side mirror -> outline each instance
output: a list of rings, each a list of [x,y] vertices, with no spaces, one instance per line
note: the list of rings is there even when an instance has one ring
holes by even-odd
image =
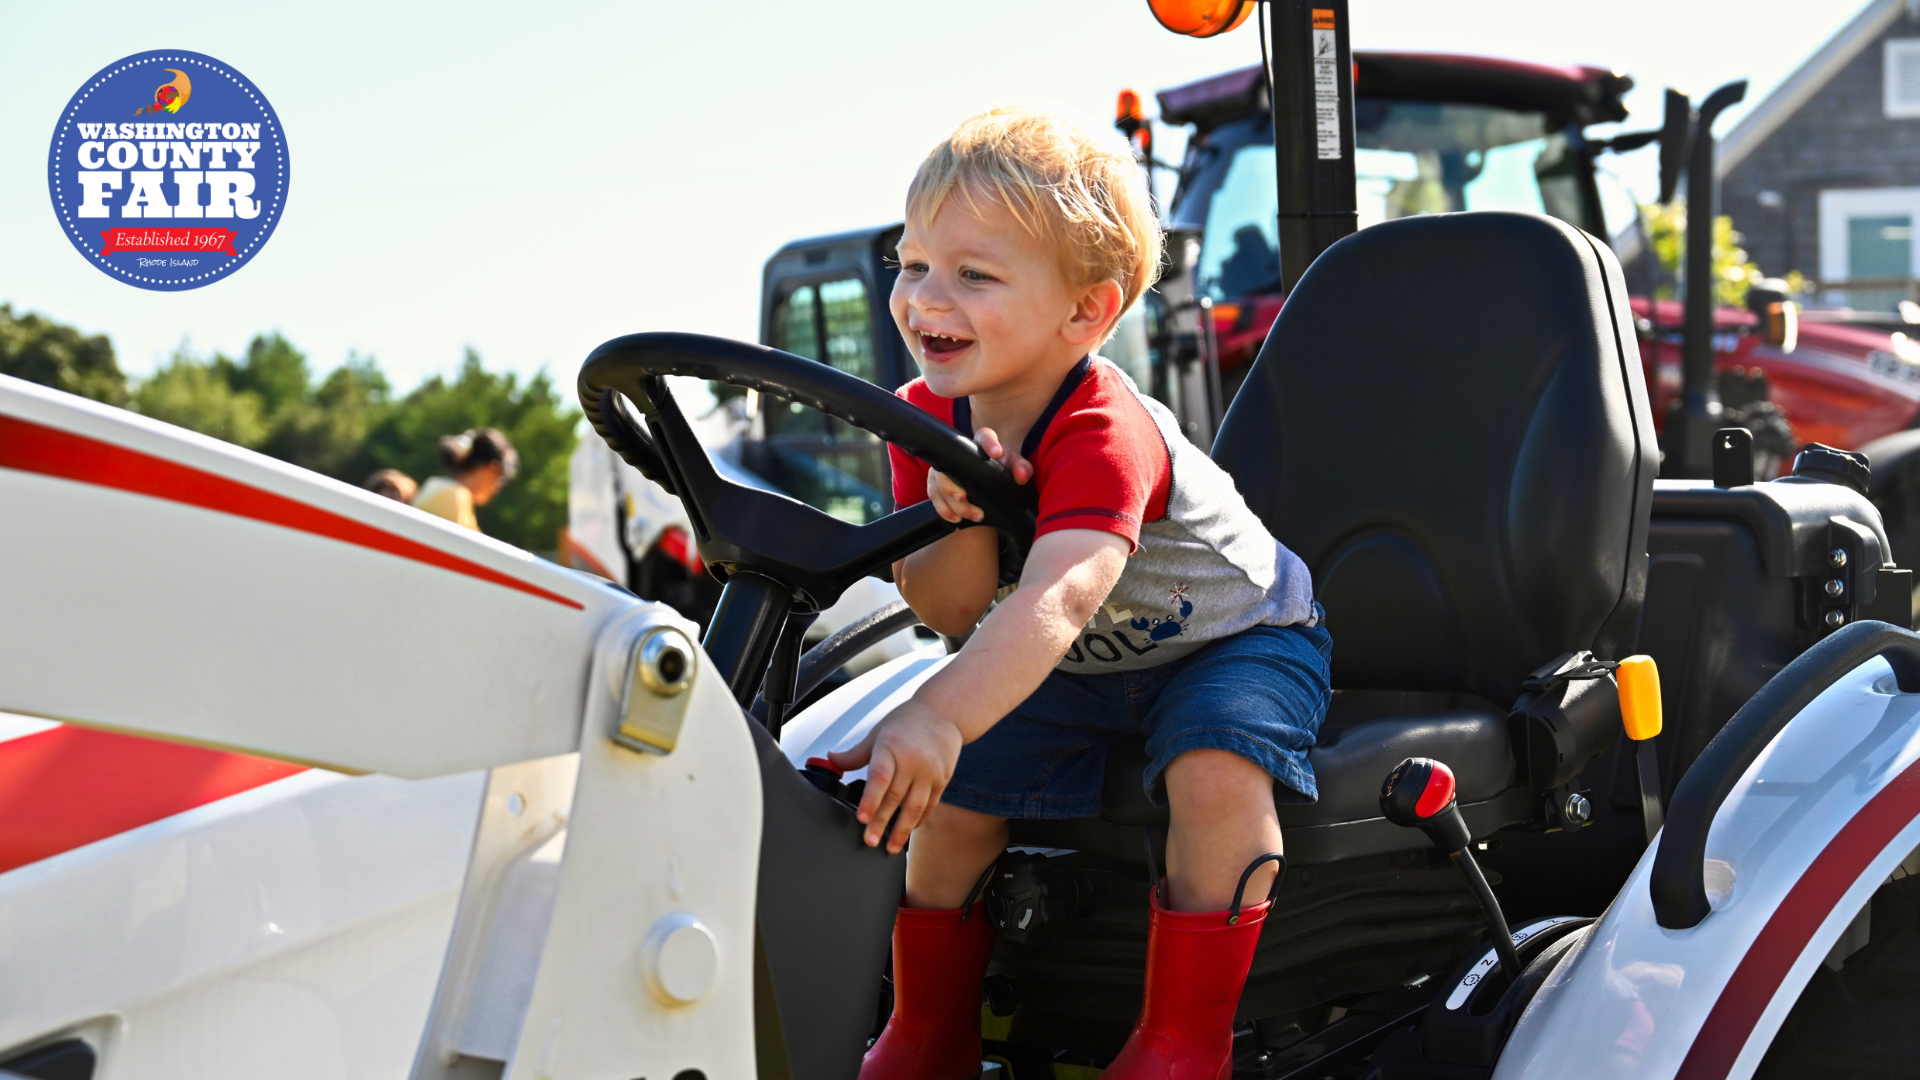
[[[1659,131],[1659,168],[1660,188],[1658,201],[1663,204],[1670,203],[1676,194],[1689,149],[1692,124],[1691,102],[1688,95],[1670,88],[1665,91],[1665,106],[1663,124]]]

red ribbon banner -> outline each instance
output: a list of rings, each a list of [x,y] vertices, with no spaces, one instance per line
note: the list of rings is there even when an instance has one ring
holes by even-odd
[[[120,228],[100,232],[103,242],[101,255],[123,252],[166,252],[178,254],[221,253],[238,257],[232,243],[238,231],[216,227],[204,228]]]

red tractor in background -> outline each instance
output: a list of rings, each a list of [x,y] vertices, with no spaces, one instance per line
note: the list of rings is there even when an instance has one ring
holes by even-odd
[[[1510,209],[1552,215],[1610,242],[1626,268],[1641,353],[1667,459],[1662,475],[1705,475],[1702,461],[1688,473],[1669,444],[1668,419],[1682,410],[1686,312],[1681,300],[1652,298],[1671,278],[1655,256],[1639,208],[1599,159],[1659,143],[1664,200],[1671,198],[1690,154],[1694,171],[1711,174],[1711,142],[1701,169],[1700,135],[1740,91],[1716,93],[1695,115],[1686,97],[1669,90],[1663,127],[1604,140],[1586,135],[1590,126],[1624,120],[1630,79],[1603,68],[1441,54],[1354,51],[1354,225],[1425,213]],[[1191,128],[1181,163],[1153,165],[1178,177],[1164,210],[1171,264],[1151,302],[1148,322],[1155,392],[1182,414],[1191,437],[1206,444],[1283,304],[1276,166],[1267,72],[1256,65],[1159,92],[1159,123]],[[1920,429],[1920,351],[1899,315],[1796,309],[1781,284],[1752,288],[1747,309],[1711,307],[1712,427],[1746,427],[1752,432],[1759,479],[1785,472],[1800,446],[1813,442],[1866,451],[1872,460],[1873,493],[1902,564],[1920,557]],[[1121,93],[1118,125],[1152,162],[1152,127],[1131,91]]]

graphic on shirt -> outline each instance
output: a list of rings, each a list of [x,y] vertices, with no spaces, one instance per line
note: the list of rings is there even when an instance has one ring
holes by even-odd
[[[145,290],[178,291],[202,287],[236,271],[258,253],[281,219],[288,185],[288,155],[283,130],[264,94],[240,73],[212,57],[183,50],[162,50],[125,57],[98,72],[75,92],[57,122],[48,156],[48,189],[61,228],[79,253],[109,277]]]
[[[1178,636],[1183,632],[1194,608],[1188,596],[1189,588],[1184,581],[1169,588],[1169,603],[1175,613],[1165,618],[1136,617],[1130,620],[1129,625],[1136,630],[1147,632],[1151,641],[1158,642]]]

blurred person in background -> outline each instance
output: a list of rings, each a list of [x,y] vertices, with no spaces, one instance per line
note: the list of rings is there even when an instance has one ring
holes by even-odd
[[[397,469],[385,468],[372,473],[363,483],[364,488],[382,496],[405,503],[412,504],[419,487],[413,479]]]
[[[519,463],[518,453],[505,435],[495,428],[469,429],[461,434],[444,436],[440,441],[440,457],[451,475],[431,477],[419,490],[413,501],[414,506],[474,530],[479,530],[475,509],[491,500],[517,472]]]

